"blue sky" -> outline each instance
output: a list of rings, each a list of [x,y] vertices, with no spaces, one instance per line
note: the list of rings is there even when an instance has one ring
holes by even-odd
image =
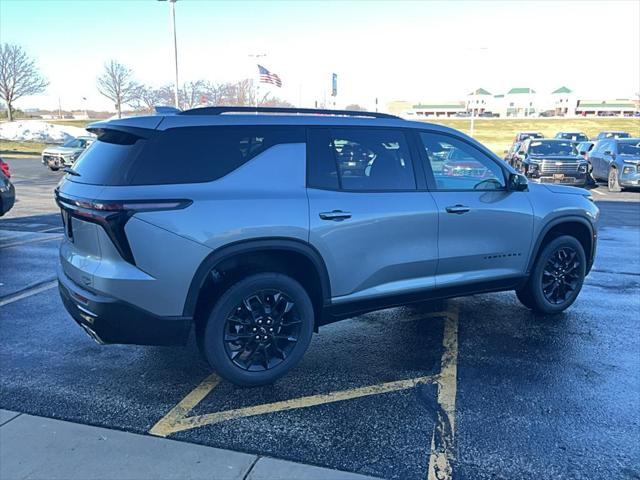
[[[339,73],[339,104],[358,103],[371,107],[375,99],[442,100],[458,99],[478,85],[500,94],[514,86],[529,86],[544,92],[566,84],[583,97],[630,97],[640,90],[640,1],[567,2],[395,1],[316,2],[308,1],[231,1],[177,0],[176,10],[181,81],[203,78],[215,81],[231,81],[256,75],[255,63],[249,53],[268,53],[263,64],[283,77],[284,87],[273,92],[295,103],[310,105],[324,98],[332,71]],[[111,102],[99,96],[94,84],[104,62],[113,58],[133,68],[139,81],[158,86],[172,81],[168,4],[154,0],[111,0],[57,1],[1,0],[0,5],[0,41],[20,44],[34,57],[51,83],[45,95],[19,101],[19,107],[35,106],[56,107],[59,96],[64,108],[82,108],[82,97],[88,97],[88,107],[109,108]]]

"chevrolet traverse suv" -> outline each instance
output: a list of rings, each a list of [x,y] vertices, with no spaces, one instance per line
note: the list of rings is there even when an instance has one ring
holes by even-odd
[[[184,344],[192,331],[207,361],[221,376],[237,384],[249,386],[271,383],[297,364],[319,326],[365,312],[419,301],[514,289],[521,302],[533,311],[549,314],[561,312],[575,301],[595,256],[598,210],[584,189],[531,183],[478,142],[451,128],[406,120],[380,113],[275,108],[209,107],[91,124],[89,130],[98,138],[56,187],[56,197],[66,229],[60,249],[59,286],[63,302],[75,321],[98,342],[163,345]]]

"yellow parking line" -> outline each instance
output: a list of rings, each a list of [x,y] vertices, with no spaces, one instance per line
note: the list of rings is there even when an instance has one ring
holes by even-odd
[[[437,381],[438,391],[437,401],[439,408],[437,415],[437,421],[432,435],[430,456],[428,470],[428,480],[450,480],[452,476],[452,461],[454,457],[455,423],[455,411],[457,387],[458,328],[458,309],[455,304],[447,313],[445,321],[443,340],[444,349],[441,361],[441,371]]]
[[[219,423],[224,421],[275,412],[304,408],[347,400],[373,395],[388,393],[412,388],[420,384],[429,383],[435,380],[435,376],[425,376],[416,378],[385,383],[346,390],[315,395],[266,404],[189,417],[176,418],[171,424],[167,423],[158,426],[164,419],[149,432],[155,435],[164,436],[181,431]]]
[[[211,374],[204,380],[158,422],[153,426],[149,433],[159,436],[165,437],[174,431],[175,425],[186,417],[190,411],[208,395],[220,382],[220,378],[215,374]]]
[[[178,432],[220,423],[225,421],[271,413],[310,407],[369,396],[406,390],[421,384],[434,383],[438,386],[438,403],[437,422],[432,436],[428,475],[428,480],[450,480],[452,475],[453,443],[454,439],[457,363],[458,347],[457,332],[458,312],[455,306],[447,311],[410,315],[411,319],[445,317],[443,344],[444,350],[441,360],[441,372],[437,374],[361,387],[241,408],[193,416],[187,416],[220,382],[220,378],[214,374],[208,377],[190,393],[150,430],[151,435],[165,437]]]

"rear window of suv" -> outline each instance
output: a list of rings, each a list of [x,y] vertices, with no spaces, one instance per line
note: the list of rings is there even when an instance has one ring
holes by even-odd
[[[148,139],[128,134],[108,132],[100,136],[78,160],[72,169],[80,175],[71,177],[74,182],[109,186],[171,184],[208,182],[221,178],[261,153],[275,145],[287,143],[305,143],[304,127],[278,126],[205,126],[201,127],[181,127],[152,133]]]

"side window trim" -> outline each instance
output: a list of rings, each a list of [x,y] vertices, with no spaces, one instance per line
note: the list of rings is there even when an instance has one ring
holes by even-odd
[[[464,138],[459,136],[453,135],[447,132],[441,132],[436,130],[420,129],[415,129],[415,135],[420,149],[421,160],[424,168],[429,191],[436,192],[442,191],[447,192],[483,192],[492,191],[496,192],[507,191],[506,185],[509,172],[503,165],[468,141]],[[460,189],[438,189],[430,161],[426,153],[424,146],[420,137],[420,133],[440,135],[448,137],[461,142],[473,149],[473,151],[477,152],[483,157],[494,163],[502,172],[504,187],[498,189],[488,190]],[[519,148],[522,150],[523,145]],[[522,143],[527,143],[526,140]]]

